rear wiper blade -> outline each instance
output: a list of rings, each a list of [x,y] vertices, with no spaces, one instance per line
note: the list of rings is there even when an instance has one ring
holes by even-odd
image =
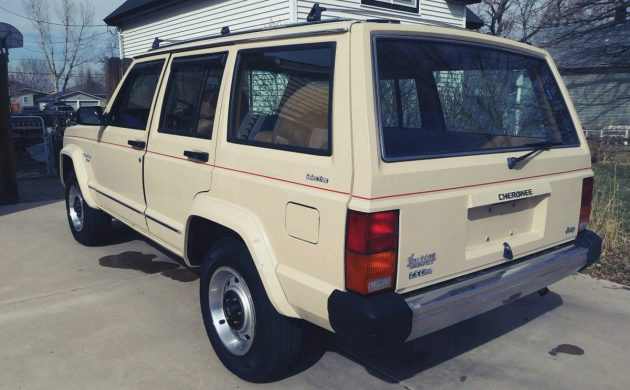
[[[544,151],[549,150],[550,147],[555,146],[562,145],[562,142],[554,141],[541,141],[543,142],[528,143],[522,146],[527,147],[533,147],[534,149],[530,152],[526,153],[526,154],[519,157],[511,157],[507,158],[508,169],[514,169],[518,163],[524,160],[537,153]]]

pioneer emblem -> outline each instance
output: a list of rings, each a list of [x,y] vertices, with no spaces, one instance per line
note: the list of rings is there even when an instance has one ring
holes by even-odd
[[[413,253],[408,257],[407,262],[407,268],[412,269],[424,266],[431,265],[435,262],[437,258],[435,252],[427,254],[418,257]]]
[[[498,199],[501,201],[505,200],[516,199],[529,196],[533,196],[533,190],[531,189],[524,189],[526,190],[521,190],[517,191],[502,193],[498,194]]]
[[[512,260],[513,258],[513,253],[510,245],[506,242],[504,242],[503,245],[504,249],[503,253],[503,257],[507,259],[508,260]]]

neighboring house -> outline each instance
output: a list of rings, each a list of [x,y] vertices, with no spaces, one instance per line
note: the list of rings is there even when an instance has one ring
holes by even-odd
[[[120,49],[121,57],[131,57],[145,52],[150,49],[155,39],[170,40],[183,40],[217,34],[226,26],[233,32],[249,29],[269,27],[286,24],[304,22],[315,1],[293,0],[128,0],[103,20],[108,24],[119,28]],[[464,28],[480,28],[479,19],[466,9],[466,5],[480,2],[480,0],[337,0],[333,1],[318,1],[322,7],[344,10],[324,12],[322,19],[337,17],[370,19],[368,18],[394,19],[409,23],[443,24]]]
[[[106,103],[104,97],[91,94],[78,90],[68,90],[48,95],[38,100],[38,104],[42,110],[47,104],[56,102],[59,103],[64,103],[72,107],[76,110],[80,107],[95,106],[105,107]]]
[[[14,91],[11,97],[11,100],[19,105],[19,109],[26,107],[35,107],[38,100],[48,95],[48,93],[28,88],[23,88]]]
[[[625,7],[616,13],[615,20],[606,25],[601,26],[591,33],[567,40],[548,48],[558,67],[576,108],[583,127],[589,136],[606,136],[627,138],[630,131],[630,23]]]

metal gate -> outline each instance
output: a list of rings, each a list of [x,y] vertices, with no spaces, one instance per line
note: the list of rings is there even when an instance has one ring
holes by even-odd
[[[55,174],[55,164],[52,146],[52,131],[47,131],[43,118],[38,116],[11,116],[13,135],[13,140],[16,164],[17,178],[50,176]]]

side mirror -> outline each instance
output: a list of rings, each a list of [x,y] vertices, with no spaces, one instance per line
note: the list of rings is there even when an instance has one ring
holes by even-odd
[[[106,124],[105,117],[103,114],[103,108],[98,106],[92,107],[80,107],[74,114],[75,118],[74,122],[80,125],[93,125],[100,126]]]

